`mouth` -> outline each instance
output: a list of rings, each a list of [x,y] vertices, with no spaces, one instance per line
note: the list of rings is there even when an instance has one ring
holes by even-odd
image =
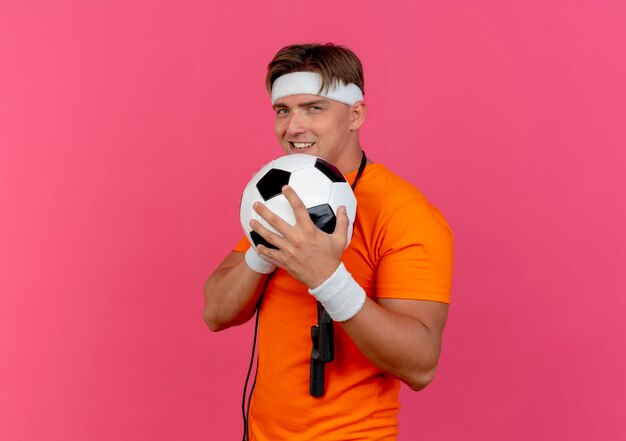
[[[315,143],[316,142],[289,142],[289,143],[293,150],[298,151],[303,151],[308,149],[312,147]]]

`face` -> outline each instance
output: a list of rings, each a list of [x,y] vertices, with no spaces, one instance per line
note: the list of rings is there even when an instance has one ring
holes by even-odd
[[[301,94],[289,96],[277,100],[273,107],[275,112],[275,131],[280,144],[287,154],[302,153],[316,155],[333,163],[342,169],[342,164],[347,163],[356,152],[360,157],[360,148],[358,144],[358,134],[356,130],[360,125],[360,121],[355,121],[354,107],[316,95]]]

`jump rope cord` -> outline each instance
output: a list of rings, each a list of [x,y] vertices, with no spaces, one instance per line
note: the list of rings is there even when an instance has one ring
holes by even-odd
[[[254,328],[252,349],[249,366],[245,380],[242,398],[242,415],[244,428],[242,441],[248,441],[248,418],[251,398],[256,384],[256,373],[258,370],[258,359],[254,379],[251,386],[246,405],[246,394],[254,361],[259,319],[259,312],[262,296],[257,305],[256,310],[255,326]],[[354,192],[356,186],[364,171],[367,161],[366,153],[362,150],[362,158],[354,181],[351,187]],[[271,276],[266,281],[265,287],[267,285]]]

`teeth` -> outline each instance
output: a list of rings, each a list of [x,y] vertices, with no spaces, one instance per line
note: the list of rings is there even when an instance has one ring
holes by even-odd
[[[314,143],[315,142],[306,143],[302,143],[292,142],[293,146],[298,149],[303,149],[309,147],[311,147]]]

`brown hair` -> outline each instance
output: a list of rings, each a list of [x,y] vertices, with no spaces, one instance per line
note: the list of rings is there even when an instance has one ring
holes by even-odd
[[[332,84],[340,80],[346,84],[355,83],[364,95],[364,80],[362,64],[356,55],[346,47],[328,43],[326,44],[300,44],[287,46],[278,51],[268,66],[265,84],[267,89],[271,94],[272,84],[277,78],[285,74],[302,71],[319,73],[322,78],[322,86],[320,92],[327,91]]]

